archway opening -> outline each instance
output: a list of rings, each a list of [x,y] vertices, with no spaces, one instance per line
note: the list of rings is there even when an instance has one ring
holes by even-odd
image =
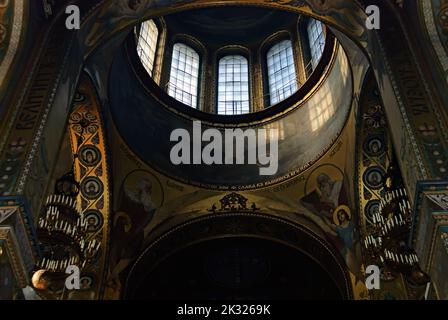
[[[134,294],[127,298],[146,299],[210,300],[221,299],[241,300],[264,299],[296,299],[301,300],[328,299],[343,300],[343,295],[328,272],[314,260],[307,255],[290,246],[270,240],[251,237],[232,237],[209,240],[193,244],[172,254],[162,261],[151,271],[142,275],[134,288],[128,288]]]

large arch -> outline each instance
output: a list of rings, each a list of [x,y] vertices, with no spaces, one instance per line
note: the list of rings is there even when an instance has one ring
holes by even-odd
[[[219,214],[207,215],[186,221],[169,229],[153,239],[134,262],[128,272],[123,293],[123,299],[135,299],[134,292],[138,290],[143,280],[147,276],[168,258],[181,251],[194,245],[218,239],[261,239],[286,246],[309,258],[323,269],[339,290],[340,296],[344,299],[353,299],[353,291],[348,270],[342,258],[332,245],[309,229],[305,227],[277,217],[265,214],[232,212]]]

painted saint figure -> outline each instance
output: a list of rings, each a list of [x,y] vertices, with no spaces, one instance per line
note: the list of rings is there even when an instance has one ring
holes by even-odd
[[[301,203],[311,211],[315,213],[325,221],[328,225],[332,225],[332,220],[333,212],[340,203],[346,203],[346,199],[345,192],[342,181],[340,180],[333,181],[327,174],[321,172],[316,179],[318,189],[301,199]]]
[[[341,246],[340,244],[339,249],[346,262],[348,267],[352,270],[358,270],[359,267],[354,254],[355,248],[354,243],[355,245],[354,237],[355,229],[355,225],[351,217],[350,210],[347,206],[342,205],[335,209],[333,216],[334,222],[332,227],[342,241]]]
[[[155,204],[153,203],[151,194],[152,192],[152,182],[148,179],[144,178],[140,180],[138,186],[134,190],[130,188],[125,188],[125,195],[135,204],[133,205],[142,206],[145,212],[151,215],[153,214],[156,208]]]
[[[342,185],[342,181],[332,181],[328,175],[323,173],[318,176],[317,179],[318,187],[321,193],[320,198],[322,202],[328,203],[335,207],[339,204],[339,196],[341,189]]]

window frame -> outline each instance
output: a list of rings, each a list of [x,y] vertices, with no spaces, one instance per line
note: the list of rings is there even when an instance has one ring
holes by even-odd
[[[263,74],[263,83],[266,89],[263,90],[264,94],[264,101],[266,107],[270,107],[279,103],[280,103],[288,98],[298,91],[300,87],[299,85],[298,72],[296,62],[296,57],[294,57],[294,42],[293,42],[289,32],[283,32],[281,36],[277,36],[269,41],[265,46],[264,44],[264,49],[262,52],[264,64],[263,62],[263,66],[264,71]],[[296,90],[287,97],[278,101],[274,103],[271,102],[271,88],[269,64],[268,54],[274,47],[285,41],[289,41],[291,45],[292,57],[292,65],[294,69],[295,80],[296,86]]]
[[[174,39],[170,48],[170,54],[169,65],[167,65],[167,76],[166,91],[169,96],[179,102],[187,106],[195,109],[200,110],[201,102],[201,87],[203,74],[202,73],[202,69],[203,57],[202,50],[198,50],[197,46],[183,39]],[[197,84],[196,99],[195,106],[191,106],[184,102],[178,99],[170,94],[170,88],[172,77],[173,64],[174,50],[177,44],[183,45],[192,50],[197,54],[198,58],[197,80]],[[184,73],[186,71],[177,69]],[[189,91],[185,93],[191,94]]]
[[[157,19],[150,19],[145,21],[144,21],[137,26],[135,27],[134,31],[136,44],[136,48],[137,54],[143,66],[152,79],[153,77],[154,79],[154,72],[157,70],[158,66],[158,55],[161,45],[161,41],[163,30],[163,29],[160,23]],[[144,63],[140,55],[138,50],[139,50],[140,35],[142,30],[142,24],[151,21],[152,21],[157,29],[157,35],[155,43],[154,54],[152,68],[151,72],[149,72]]]
[[[307,61],[307,64],[311,64],[312,68],[311,74],[314,71],[322,58],[323,54],[325,50],[326,38],[326,28],[324,24],[319,20],[311,18],[308,18],[304,24],[304,30],[306,34],[306,41],[309,54],[309,61]],[[314,46],[317,40],[318,42],[319,40],[320,35],[322,35],[323,44],[321,47],[320,54],[319,58],[315,61],[313,55],[313,50],[311,42],[310,33],[309,29],[311,23],[316,23],[320,24],[322,32],[314,42]]]
[[[215,63],[215,106],[214,110],[217,115],[229,115],[227,116],[236,115],[242,115],[246,114],[251,113],[253,108],[252,97],[252,72],[253,72],[251,63],[250,56],[245,52],[241,50],[237,50],[233,49],[233,50],[224,49],[216,56]],[[247,64],[247,81],[248,103],[248,112],[246,113],[223,114],[219,113],[219,87],[220,83],[219,79],[220,73],[220,64],[221,60],[225,58],[231,56],[238,56],[242,57],[246,60]]]

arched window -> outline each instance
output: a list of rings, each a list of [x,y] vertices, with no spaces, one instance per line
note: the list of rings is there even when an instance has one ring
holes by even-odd
[[[196,109],[198,102],[199,67],[200,59],[199,55],[193,48],[181,43],[176,43],[173,48],[172,63],[171,62],[170,80],[168,86],[168,94],[181,102]]]
[[[219,62],[218,79],[218,114],[231,115],[249,113],[250,109],[249,104],[249,84],[248,61],[245,57],[238,55],[231,55],[221,58]]]
[[[324,49],[325,43],[325,38],[322,23],[319,21],[314,19],[310,19],[307,26],[307,31],[308,35],[311,58],[313,69],[317,66],[318,63],[321,58]]]
[[[283,40],[272,47],[267,53],[267,65],[269,85],[270,103],[272,105],[277,103],[287,98],[297,91],[297,82],[296,73],[293,54],[292,43],[290,40]]]
[[[153,72],[156,51],[158,42],[159,32],[157,27],[153,20],[142,22],[138,36],[137,47],[137,51],[140,58],[144,66],[148,73],[152,76]]]

